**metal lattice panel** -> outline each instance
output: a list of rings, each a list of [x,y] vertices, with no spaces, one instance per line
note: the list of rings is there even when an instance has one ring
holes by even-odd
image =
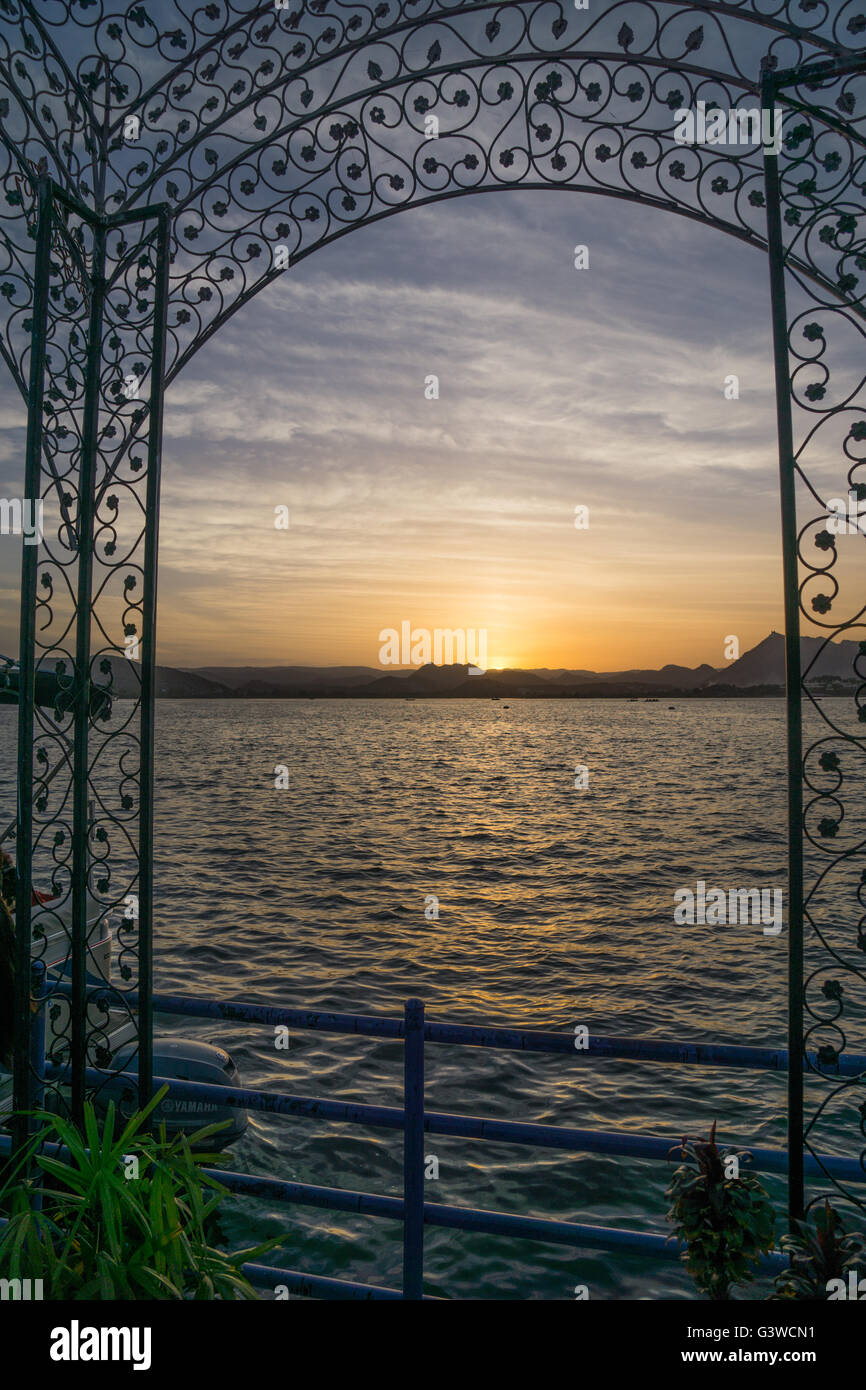
[[[863,854],[866,842],[863,814],[866,759],[866,632],[862,561],[864,526],[850,519],[866,497],[866,377],[862,365],[863,312],[866,301],[866,141],[860,131],[827,124],[820,82],[781,72],[774,79],[793,107],[779,185],[779,231],[770,252],[786,282],[776,340],[782,359],[777,381],[780,409],[792,422],[789,442],[782,436],[783,481],[789,476],[793,511],[789,542],[791,577],[788,596],[788,631],[803,617],[822,638],[801,672],[797,697],[803,708],[793,747],[791,787],[796,799],[796,839],[790,855],[804,873],[802,956],[791,973],[791,1016],[803,1018],[803,1050],[817,1059],[807,1064],[802,1143],[812,1155],[833,1150],[843,1136],[866,1135],[862,1080],[838,1076],[838,1053],[855,1050],[863,1032],[858,1022],[866,981]],[[851,675],[860,682],[855,697],[841,708],[828,706],[814,691],[812,673],[831,638],[854,639],[860,644]],[[838,1199],[862,1208],[862,1195],[827,1175],[825,1181]],[[846,88],[847,106],[863,95],[863,73]],[[838,502],[845,499],[845,521],[837,519]],[[866,1167],[866,1149],[861,1138],[859,1160]],[[838,76],[827,84],[838,92]]]
[[[761,150],[729,155],[675,143],[675,110],[696,105],[755,108],[763,55],[785,68],[857,47],[859,0],[828,19],[826,5],[790,0],[777,4],[626,0],[602,14],[539,0],[529,4],[341,3],[235,3],[136,5],[63,1],[48,6],[1,0],[7,17],[6,209],[10,223],[21,222],[17,194],[42,159],[59,185],[87,204],[103,202],[110,213],[166,201],[174,214],[168,378],[229,315],[286,267],[275,263],[275,249],[285,247],[289,265],[360,225],[414,205],[472,192],[521,186],[580,190],[629,198],[706,220],[758,246],[765,246]],[[14,371],[26,346],[27,243],[11,233],[20,250],[2,270],[9,323],[1,345]],[[866,119],[853,108],[849,81],[832,94],[832,109],[852,129]],[[439,139],[428,139],[430,117],[438,121]]]

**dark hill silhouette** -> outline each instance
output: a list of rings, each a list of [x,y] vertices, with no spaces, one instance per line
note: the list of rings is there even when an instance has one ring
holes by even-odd
[[[773,632],[725,669],[717,673],[713,684],[722,684],[742,688],[764,685],[785,685],[785,643],[783,634]],[[849,640],[826,644],[823,638],[801,637],[801,665],[804,675],[808,669],[808,682],[833,680],[854,681],[853,661],[859,652],[860,642]]]
[[[227,686],[208,679],[195,672],[157,665],[155,673],[156,698],[223,698],[232,696],[232,692]],[[122,656],[110,657],[112,676],[112,689],[117,698],[137,698],[140,693],[140,665]],[[94,673],[95,682],[101,682],[104,678],[98,670],[98,661]]]
[[[705,663],[693,668],[670,663],[659,669],[632,668],[621,671],[596,672],[583,669],[545,668],[497,670],[471,676],[467,665],[438,666],[429,664],[416,668],[341,666],[208,667],[186,670],[158,666],[157,686],[160,697],[311,698],[361,698],[596,697],[778,695],[784,687],[784,638],[775,631],[735,661],[717,669]],[[811,676],[821,689],[832,688],[832,681],[851,683],[859,642],[847,641],[824,645],[822,638],[802,638],[803,669],[814,660]],[[118,659],[126,685],[134,678],[126,663]]]

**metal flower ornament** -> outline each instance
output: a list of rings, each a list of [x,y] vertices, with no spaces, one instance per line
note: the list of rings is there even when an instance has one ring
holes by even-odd
[[[20,673],[19,980],[29,979],[31,943],[67,931],[70,987],[52,1003],[68,1042],[74,1107],[99,1082],[87,1068],[105,1066],[112,1010],[136,1032],[141,1093],[150,1092],[152,787],[156,553],[163,392],[197,349],[257,293],[339,236],[416,206],[474,194],[533,189],[619,198],[689,218],[750,245],[769,259],[777,379],[789,674],[790,1163],[792,1213],[803,1209],[803,1154],[853,1124],[866,1150],[866,1122],[851,1113],[858,1081],[839,1068],[849,998],[863,1000],[866,939],[865,828],[845,801],[846,779],[863,777],[866,653],[856,663],[863,683],[846,724],[809,696],[809,671],[800,672],[800,617],[810,633],[864,637],[862,594],[843,595],[840,532],[832,525],[835,498],[856,499],[866,499],[866,401],[863,396],[866,5],[863,0],[561,0],[500,4],[421,0],[146,0],[0,0],[0,352],[29,406],[26,498],[42,502],[42,544],[24,547]],[[120,971],[110,1004],[88,972],[86,942],[112,914],[119,917]],[[27,1094],[26,1013],[21,1009],[16,1083],[19,1100]],[[30,694],[41,673],[54,676],[60,695],[48,712]],[[57,896],[34,906],[28,885],[46,879]]]

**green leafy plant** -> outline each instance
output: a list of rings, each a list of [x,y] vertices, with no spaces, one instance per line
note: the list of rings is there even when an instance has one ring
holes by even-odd
[[[774,1211],[768,1194],[755,1175],[739,1171],[748,1155],[720,1151],[716,1143],[716,1123],[712,1125],[709,1138],[684,1138],[679,1148],[682,1157],[693,1161],[678,1167],[665,1194],[672,1203],[666,1217],[674,1224],[676,1236],[689,1244],[682,1257],[699,1291],[712,1300],[729,1300],[731,1287],[752,1281],[755,1266],[773,1246]]]
[[[866,1271],[866,1237],[860,1232],[845,1233],[841,1218],[825,1198],[824,1206],[815,1211],[813,1224],[808,1220],[794,1223],[794,1230],[781,1238],[780,1245],[783,1252],[789,1256],[790,1265],[775,1278],[776,1292],[772,1297],[778,1299],[825,1301],[831,1298],[830,1281],[841,1280],[843,1287],[847,1287],[849,1271]]]
[[[9,1220],[0,1230],[0,1277],[43,1279],[43,1296],[51,1299],[160,1300],[257,1298],[257,1294],[241,1272],[241,1265],[280,1244],[285,1235],[230,1255],[210,1244],[206,1229],[228,1191],[201,1166],[220,1157],[199,1147],[224,1125],[217,1124],[167,1140],[164,1124],[155,1136],[144,1129],[147,1118],[168,1091],[164,1086],[145,1109],[137,1112],[120,1128],[111,1102],[101,1124],[91,1102],[85,1104],[83,1134],[68,1118],[40,1110],[32,1115],[35,1133],[8,1166],[0,1188],[0,1208]]]

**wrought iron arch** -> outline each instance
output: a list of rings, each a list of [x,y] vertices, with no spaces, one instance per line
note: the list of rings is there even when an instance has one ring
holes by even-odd
[[[125,908],[120,930],[123,1006],[138,1030],[141,1093],[150,1088],[151,803],[156,557],[162,391],[200,346],[259,291],[325,244],[409,208],[501,189],[555,189],[626,199],[699,221],[769,254],[773,292],[786,569],[789,708],[791,1015],[791,1208],[802,1206],[802,1155],[833,1108],[848,1107],[862,1079],[838,1077],[845,981],[866,983],[856,950],[866,950],[866,913],[853,942],[830,940],[817,911],[821,888],[866,848],[866,830],[838,848],[846,761],[866,753],[861,730],[831,727],[816,758],[802,749],[799,611],[831,636],[861,629],[864,605],[830,621],[841,600],[824,482],[808,482],[806,457],[831,439],[857,495],[866,429],[863,377],[830,363],[829,327],[863,335],[864,192],[866,5],[854,0],[616,0],[579,9],[558,0],[477,3],[442,0],[173,0],[0,0],[0,215],[0,351],[29,406],[27,497],[42,500],[49,519],[42,547],[25,547],[22,586],[18,922],[20,1000],[25,1001],[32,938],[57,918],[58,905],[30,909],[34,860],[48,864],[62,903],[73,904],[68,953],[74,993],[67,1013],[73,1105],[81,1107],[86,1060],[107,1062],[107,1021],[86,974],[87,920]],[[778,156],[753,144],[690,144],[677,141],[678,114],[704,103],[706,111],[784,110],[786,131]],[[834,967],[829,994],[824,963],[809,968],[823,1004],[803,993],[802,916]],[[801,1062],[810,1042],[809,1079],[826,1088],[804,1132]],[[58,669],[60,691],[51,719],[33,702],[34,681]],[[27,1092],[26,1010],[21,1002],[16,1086],[19,1104]],[[804,855],[830,855],[803,903]],[[806,487],[818,517],[797,529],[796,487]],[[858,660],[857,723],[866,723],[866,669]],[[795,446],[792,407],[809,421]],[[866,1111],[862,1110],[860,1163],[866,1168]],[[108,709],[102,693],[134,697]],[[133,649],[141,663],[112,661]]]
[[[730,108],[754,105],[760,96],[759,62],[764,55],[785,68],[844,51],[843,34],[858,35],[855,0],[828,22],[829,5],[806,1],[807,26],[792,19],[803,0],[785,0],[768,16],[759,0],[728,4],[710,0],[619,0],[598,16],[546,0],[518,4],[391,2],[362,6],[345,1],[203,4],[164,0],[159,30],[144,5],[59,0],[40,18],[30,0],[3,0],[3,9],[21,25],[22,45],[2,56],[10,96],[3,136],[10,176],[26,180],[42,160],[65,193],[110,215],[165,201],[172,210],[174,264],[167,366],[169,380],[231,313],[274,277],[273,247],[284,242],[292,264],[346,231],[406,207],[489,188],[557,187],[629,198],[697,218],[765,249],[761,150],[722,153],[678,146],[672,138],[674,112],[702,100]],[[28,245],[6,269],[7,298],[23,311],[10,314],[0,345],[23,393]],[[51,33],[75,22],[90,40],[72,71]],[[865,116],[853,113],[845,83],[832,96],[845,115],[834,123],[844,137],[862,133]],[[150,56],[169,60],[181,53],[145,86],[139,74]],[[441,122],[438,141],[424,139],[427,116]],[[130,116],[140,122],[137,140],[123,139]],[[833,129],[833,110],[823,109],[823,120]]]

